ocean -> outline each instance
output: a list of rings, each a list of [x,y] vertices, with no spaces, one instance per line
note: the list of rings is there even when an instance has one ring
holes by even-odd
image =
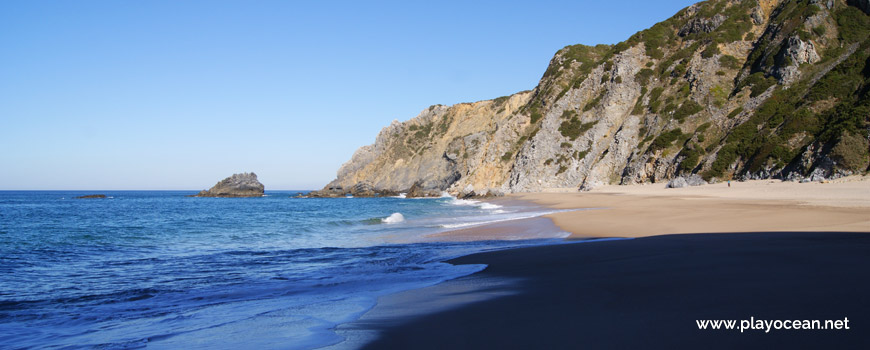
[[[561,242],[564,232],[538,232],[536,237],[518,236],[496,241],[440,242],[428,236],[453,229],[544,215],[553,210],[515,203],[497,204],[446,197],[421,199],[391,198],[295,198],[297,191],[269,191],[263,198],[189,198],[193,191],[0,191],[0,348],[134,348],[211,349],[215,348],[310,349],[341,343],[344,339],[332,330],[338,325],[354,321],[375,306],[379,296],[428,286],[481,271],[484,265],[453,266],[442,261],[476,252]],[[75,199],[94,192],[108,195],[106,199]]]

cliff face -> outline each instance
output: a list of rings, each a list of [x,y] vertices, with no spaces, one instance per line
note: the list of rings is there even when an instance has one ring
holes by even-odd
[[[460,104],[449,107],[437,105],[429,107],[414,118],[404,123],[395,121],[379,133],[374,144],[358,149],[350,160],[339,169],[337,179],[326,186],[321,195],[343,195],[348,192],[355,195],[390,194],[408,192],[413,187],[419,188],[419,195],[436,195],[452,186],[472,184],[475,188],[500,188],[507,181],[512,163],[509,158],[522,144],[521,135],[529,125],[529,120],[520,116],[519,109],[527,105],[532,92],[523,92],[511,96],[473,103]]]
[[[569,46],[557,52],[536,89],[492,100],[449,106],[432,106],[407,122],[395,122],[381,131],[373,145],[360,148],[339,171],[336,179],[315,195],[369,194],[407,192],[433,194],[442,191],[469,193],[538,191],[550,188],[590,188],[600,184],[663,182],[678,176],[700,175],[708,181],[738,178],[820,179],[867,171],[870,160],[870,103],[869,94],[870,18],[866,13],[867,1],[821,0],[710,0],[692,6],[617,45]]]
[[[209,190],[203,190],[194,197],[262,197],[264,194],[264,185],[258,181],[256,173],[247,173],[235,174],[219,182]]]

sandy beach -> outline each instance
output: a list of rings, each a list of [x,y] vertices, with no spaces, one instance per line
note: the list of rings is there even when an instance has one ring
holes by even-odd
[[[513,194],[510,198],[532,201],[539,204],[558,209],[596,208],[597,209],[559,213],[548,216],[562,229],[572,233],[572,237],[640,237],[666,234],[697,233],[795,231],[813,231],[870,232],[870,176],[854,176],[825,183],[803,183],[766,180],[725,183],[674,189],[665,189],[663,184],[619,186],[603,186],[589,192]]]
[[[547,215],[561,229],[569,232],[577,242],[477,254],[449,261],[453,264],[487,264],[487,268],[479,273],[426,288],[383,297],[375,308],[357,322],[343,326],[339,332],[350,338],[376,333],[365,342],[367,349],[405,349],[656,348],[868,348],[870,341],[866,320],[870,315],[870,279],[866,279],[870,258],[870,177],[857,176],[826,183],[792,183],[776,181],[753,181],[725,183],[677,189],[665,189],[663,184],[600,187],[590,192],[556,192],[509,195],[506,200],[523,200],[556,209],[586,209]],[[828,320],[849,318],[853,322],[850,330],[700,330],[695,321],[707,319],[751,320],[809,319]],[[482,226],[442,234],[437,237],[460,240],[513,238],[531,226],[545,228],[549,222],[537,219]]]

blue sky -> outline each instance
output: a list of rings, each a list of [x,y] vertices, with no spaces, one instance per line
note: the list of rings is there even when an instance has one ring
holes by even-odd
[[[484,2],[234,1],[0,1],[0,189],[202,189],[235,172],[256,171],[267,189],[318,189],[334,178],[336,170],[359,147],[373,142],[378,131],[393,120],[409,120],[431,104],[452,104],[493,98],[534,88],[555,51],[570,44],[616,43],[690,5],[693,1],[488,1]]]

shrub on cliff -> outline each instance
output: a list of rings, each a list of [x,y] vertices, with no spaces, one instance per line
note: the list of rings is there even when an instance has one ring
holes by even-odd
[[[573,141],[582,134],[590,129],[594,126],[596,122],[582,123],[577,117],[572,117],[570,120],[562,122],[559,128],[560,133],[564,136],[568,138]]]
[[[683,135],[682,131],[678,128],[661,134],[653,140],[650,149],[654,151],[666,148],[670,146],[675,141]]]
[[[833,148],[831,152],[831,158],[836,161],[844,168],[849,170],[858,172],[867,170],[870,162],[870,152],[868,152],[868,140],[865,138],[850,132],[844,132],[837,143]]]

